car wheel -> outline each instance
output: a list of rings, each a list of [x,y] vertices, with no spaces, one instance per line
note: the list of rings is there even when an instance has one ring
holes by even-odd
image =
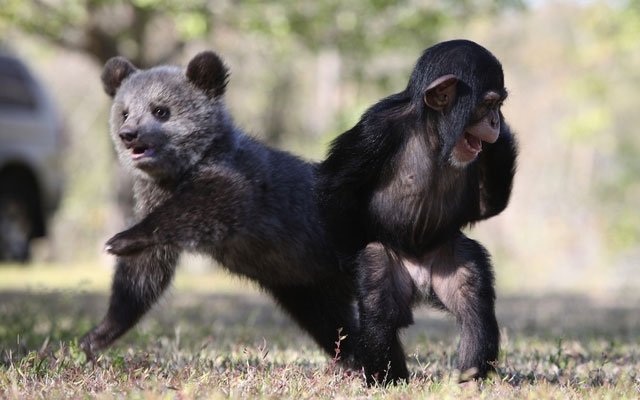
[[[29,210],[25,202],[12,196],[4,194],[0,199],[0,260],[8,261],[25,262],[29,260],[30,256],[30,238],[32,224]]]

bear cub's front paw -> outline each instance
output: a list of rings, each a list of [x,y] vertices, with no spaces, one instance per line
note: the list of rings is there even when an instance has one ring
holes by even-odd
[[[123,256],[132,255],[141,251],[149,246],[148,240],[145,236],[131,232],[131,229],[117,234],[107,241],[104,249],[111,254],[118,256]]]

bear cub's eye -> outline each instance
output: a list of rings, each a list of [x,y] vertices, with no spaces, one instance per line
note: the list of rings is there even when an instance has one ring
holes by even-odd
[[[154,106],[152,113],[156,119],[161,120],[159,121],[164,121],[168,120],[170,116],[170,112],[168,108],[166,107],[160,106],[156,106],[155,108]]]
[[[122,111],[122,117],[123,121],[126,121],[129,115],[128,111]]]

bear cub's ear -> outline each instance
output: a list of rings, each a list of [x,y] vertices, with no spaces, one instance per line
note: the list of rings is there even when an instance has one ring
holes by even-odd
[[[109,96],[114,97],[118,89],[126,78],[134,72],[137,71],[136,67],[128,60],[123,57],[119,56],[109,59],[105,64],[101,77],[104,90]]]
[[[206,92],[209,97],[217,97],[223,95],[228,81],[229,71],[219,56],[215,52],[209,51],[205,51],[196,55],[188,64],[186,72],[187,79],[197,87]]]

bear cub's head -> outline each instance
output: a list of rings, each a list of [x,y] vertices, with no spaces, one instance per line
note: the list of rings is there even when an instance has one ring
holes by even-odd
[[[111,135],[121,162],[125,165],[143,172],[142,176],[158,180],[168,180],[175,179],[202,159],[203,155],[217,140],[222,140],[227,133],[228,117],[222,100],[230,72],[216,53],[208,51],[197,54],[189,63],[186,70],[170,66],[160,66],[145,70],[139,70],[128,60],[122,57],[114,57],[105,64],[101,77],[105,92],[113,98],[110,121]]]

